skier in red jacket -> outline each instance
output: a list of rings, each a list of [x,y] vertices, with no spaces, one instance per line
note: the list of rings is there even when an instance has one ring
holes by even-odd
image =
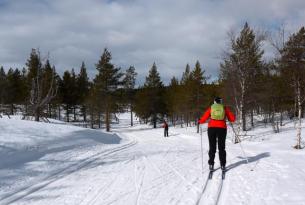
[[[214,162],[216,150],[216,142],[218,141],[219,158],[220,162],[221,168],[224,172],[226,164],[226,157],[225,142],[227,133],[226,118],[231,122],[235,122],[235,117],[228,107],[224,106],[222,98],[218,97],[217,96],[214,100],[214,104],[205,111],[207,112],[204,113],[199,121],[199,125],[204,123],[209,119],[208,127],[209,149],[209,160],[208,162],[210,170],[213,171],[214,169]]]
[[[164,137],[168,137],[168,129],[169,127],[166,121],[164,119],[163,129],[164,127]]]

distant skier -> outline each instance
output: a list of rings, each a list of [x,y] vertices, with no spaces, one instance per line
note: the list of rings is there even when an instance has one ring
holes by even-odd
[[[217,96],[214,100],[214,104],[205,111],[207,112],[204,113],[199,121],[199,125],[204,123],[210,118],[208,125],[209,150],[209,160],[208,162],[210,170],[213,171],[214,169],[214,162],[216,150],[216,144],[218,140],[218,143],[219,157],[221,168],[224,172],[225,171],[226,161],[226,157],[225,142],[227,133],[226,118],[231,122],[235,122],[235,117],[228,107],[224,106],[222,98],[218,97]]]
[[[168,137],[168,130],[169,128],[167,123],[164,119],[163,129],[164,127],[164,137]]]

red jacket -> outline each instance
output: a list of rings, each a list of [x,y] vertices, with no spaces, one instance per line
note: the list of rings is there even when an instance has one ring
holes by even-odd
[[[208,127],[226,128],[227,128],[226,121],[226,117],[230,122],[234,122],[235,120],[235,115],[231,112],[229,108],[225,106],[225,119],[223,120],[216,120],[210,119],[209,124],[208,122]],[[199,124],[202,124],[206,122],[211,116],[211,108],[210,106],[202,116],[199,121]]]

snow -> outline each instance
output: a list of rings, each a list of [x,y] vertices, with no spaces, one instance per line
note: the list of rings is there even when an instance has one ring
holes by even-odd
[[[231,143],[232,129],[228,128],[227,151],[227,171],[225,180],[221,180],[221,171],[218,169],[214,172],[212,180],[208,180],[207,152],[208,148],[206,125],[203,125],[203,151],[201,155],[200,140],[200,134],[196,133],[196,127],[182,128],[178,127],[169,129],[169,138],[163,138],[163,128],[153,129],[148,125],[141,125],[136,120],[134,128],[129,126],[130,113],[118,115],[120,123],[112,125],[113,132],[107,133],[100,130],[86,129],[55,121],[48,123],[25,121],[17,117],[10,119],[4,117],[0,119],[0,204],[79,204],[83,205],[98,204],[144,204],[224,204],[228,205],[249,204],[305,204],[305,196],[302,192],[305,188],[305,150],[296,150],[292,148],[296,141],[296,133],[293,123],[286,123],[278,135],[273,132],[271,126],[267,127],[261,126],[247,133],[250,137],[242,142],[242,147],[248,157],[249,163],[245,160],[240,145]],[[215,167],[219,168],[219,162],[216,155]],[[202,171],[202,156],[204,164]]]

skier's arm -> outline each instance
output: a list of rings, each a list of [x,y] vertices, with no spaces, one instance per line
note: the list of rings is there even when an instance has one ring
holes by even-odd
[[[204,123],[209,119],[211,112],[211,108],[208,108],[204,114],[202,116],[198,122],[200,123],[198,124],[203,124]]]
[[[225,113],[227,117],[230,122],[234,122],[235,120],[235,116],[228,107],[225,107]]]

